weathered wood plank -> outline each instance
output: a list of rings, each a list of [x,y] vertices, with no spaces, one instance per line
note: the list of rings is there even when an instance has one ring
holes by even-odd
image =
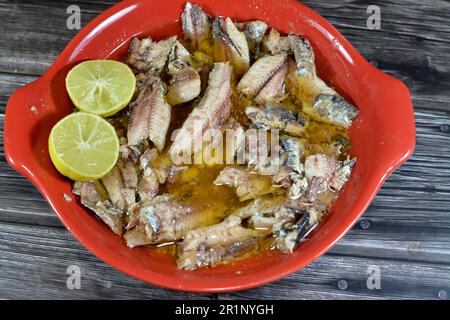
[[[63,229],[48,228],[2,223],[0,227],[0,287],[9,289],[0,291],[0,298],[54,298],[57,294],[59,298],[68,298],[85,299],[89,298],[110,299],[145,298],[196,298],[215,297],[211,295],[197,295],[174,292],[160,289],[125,276],[99,261],[87,251]],[[394,261],[382,259],[366,259],[358,257],[343,257],[332,254],[327,254],[303,270],[273,284],[256,289],[233,294],[221,295],[222,298],[279,299],[287,298],[308,299],[335,298],[340,299],[370,299],[389,298],[402,299],[406,298],[423,299],[427,298],[436,299],[440,290],[450,291],[450,267],[430,264]],[[66,285],[67,276],[66,271],[69,265],[78,265],[81,269],[81,290],[67,290]],[[366,286],[368,266],[378,266],[381,270],[381,290],[369,290]],[[347,290],[340,290],[337,284],[339,280],[347,281]]]
[[[6,105],[8,100],[10,96],[14,91],[27,84],[35,80],[38,76],[29,76],[20,74],[16,74],[0,73],[0,114],[4,114],[6,109]]]
[[[450,289],[450,270],[449,266],[392,261],[381,259],[367,259],[356,257],[341,257],[330,254],[326,254],[302,270],[273,284],[247,291],[220,295],[222,299],[258,299],[262,296],[266,299],[439,299],[439,291],[441,296],[446,297]],[[380,280],[381,289],[368,290],[367,281],[369,276],[368,267],[380,269]]]
[[[155,287],[124,275],[97,259],[72,238],[67,230],[58,228],[49,228],[1,223],[0,229],[0,298],[13,299],[17,298],[28,299],[134,299],[201,299],[214,298],[216,295],[196,295],[188,293],[176,292]],[[66,285],[67,277],[66,270],[71,265],[75,265],[81,268],[81,289],[69,290]]]
[[[338,28],[369,60],[378,61],[382,69],[384,65],[388,69],[393,65],[388,58],[395,51],[397,57],[401,57],[403,61],[396,61],[394,65],[403,66],[401,71],[423,76],[428,80],[429,69],[435,69],[438,73],[450,70],[446,58],[438,52],[449,51],[450,41],[447,22],[449,17],[448,2],[434,0],[432,4],[423,4],[416,1],[397,2],[385,1],[378,1],[382,14],[382,31],[369,31],[366,27],[366,13],[367,3],[358,1],[302,1],[319,12]],[[73,3],[66,1],[51,2],[47,1],[7,1],[0,4],[0,15],[4,16],[3,22],[7,31],[0,36],[6,45],[0,48],[2,59],[0,59],[0,71],[12,72],[18,69],[21,73],[38,75],[44,72],[76,32],[66,28],[66,7]],[[82,13],[83,25],[108,7],[109,2],[93,3],[87,2],[79,2]],[[35,11],[45,10],[47,19],[35,19]],[[32,21],[33,23],[16,24],[17,18],[23,21]],[[431,83],[427,81],[430,89],[440,82]],[[15,51],[14,57],[8,54]],[[393,70],[400,70],[397,66]]]

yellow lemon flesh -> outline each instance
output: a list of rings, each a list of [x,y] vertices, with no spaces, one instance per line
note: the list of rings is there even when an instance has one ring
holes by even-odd
[[[81,112],[76,112],[67,116],[58,122],[52,129],[48,141],[50,157],[54,165],[59,172],[73,180],[79,181],[94,180],[101,178],[111,170],[118,160],[119,152],[119,139],[113,126],[101,117],[91,113]]]
[[[80,63],[70,70],[66,78],[66,89],[72,101],[79,110],[94,113],[104,117],[113,115],[124,108],[130,101],[134,94],[136,84],[136,80],[134,74],[126,64],[112,60],[91,60]]]

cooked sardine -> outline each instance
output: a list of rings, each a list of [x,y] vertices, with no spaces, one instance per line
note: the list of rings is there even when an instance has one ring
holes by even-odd
[[[226,164],[231,164],[235,163],[240,164],[245,164],[245,148],[246,138],[245,131],[242,125],[234,118],[230,117],[221,127],[221,131],[225,138],[226,144]]]
[[[194,50],[198,50],[201,46],[202,41],[207,40],[211,33],[211,24],[212,20],[210,16],[203,11],[200,7],[194,4],[187,2],[184,10],[181,17],[182,22],[182,26],[184,37],[189,43]]]
[[[292,252],[297,244],[305,240],[318,224],[349,178],[356,161],[348,156],[349,143],[346,130],[358,114],[357,110],[317,75],[313,48],[308,41],[294,34],[282,35],[274,28],[266,35],[268,27],[264,21],[235,22],[225,17],[213,18],[196,5],[187,2],[181,17],[184,39],[179,41],[176,36],[159,41],[146,38],[132,39],[126,60],[136,76],[136,89],[131,103],[122,111],[108,119],[116,130],[120,145],[120,159],[110,172],[98,181],[75,182],[73,192],[80,196],[82,204],[91,210],[117,234],[123,236],[128,247],[174,245],[177,249],[177,264],[180,269],[192,270],[246,257],[270,246],[285,252]],[[173,143],[166,147],[166,136],[170,129]],[[226,166],[222,165],[224,151],[226,155]]]
[[[330,181],[330,186],[333,190],[337,191],[341,189],[349,179],[353,168],[356,163],[356,159],[348,157],[346,160],[342,161],[338,161],[336,166],[336,170],[333,176]]]
[[[178,73],[183,70],[183,69],[192,65],[192,57],[189,51],[177,40],[174,44],[169,55],[167,69],[168,74],[172,76]]]
[[[272,231],[275,225],[279,224],[283,224],[287,222],[295,220],[295,213],[290,209],[285,206],[286,196],[284,195],[275,196],[271,195],[265,195],[254,200],[246,206],[235,211],[230,215],[237,215],[243,219],[249,227],[256,229]]]
[[[192,66],[192,58],[188,50],[180,43],[176,41],[169,56],[168,73],[171,77],[168,90],[167,99],[169,104],[175,105],[191,101],[199,95],[201,90],[201,81],[200,76],[196,70]]]
[[[277,105],[266,105],[261,107],[254,107],[250,106],[245,109],[245,113],[252,123],[259,129],[277,129],[290,135],[295,136],[301,136],[307,124],[307,120],[302,117],[299,113],[290,110]]]
[[[176,135],[169,152],[174,163],[178,164],[186,157],[190,158],[192,154],[198,152],[202,146],[199,142],[203,141],[203,133],[208,129],[213,128],[217,128],[226,121],[230,113],[231,107],[231,103],[230,99],[232,92],[230,82],[231,81],[232,69],[227,63],[216,63],[209,76],[208,87],[205,92],[203,97],[198,104],[189,115],[182,127]]]
[[[143,246],[152,244],[152,242],[147,236],[145,232],[145,228],[144,225],[137,225],[137,226],[126,231],[123,236],[125,240],[127,245],[129,248],[133,248],[139,246]]]
[[[314,52],[308,40],[303,41],[301,38],[295,35],[289,35],[288,37],[290,46],[292,51],[294,55],[296,66],[297,67],[296,71],[298,75],[308,76],[315,77],[316,73],[315,59]]]
[[[144,226],[144,230],[149,243],[154,244],[179,240],[189,231],[199,227],[213,224],[218,222],[218,218],[213,216],[207,211],[211,209],[206,206],[198,205],[189,205],[183,204],[180,200],[173,196],[166,194],[154,197],[151,201],[140,203],[138,208],[135,208],[135,212],[138,216],[138,225]]]
[[[128,160],[120,159],[120,157],[117,164],[120,170],[122,177],[123,177],[124,185],[126,188],[135,189],[137,188],[138,180],[138,173],[134,163],[132,161]]]
[[[274,245],[276,248],[284,252],[289,253],[293,252],[294,249],[297,244],[306,237],[308,233],[312,230],[315,225],[310,225],[310,216],[308,211],[304,210],[302,213],[302,217],[295,223],[287,222],[289,223],[281,224],[277,225],[277,228],[274,228],[274,239],[275,237]]]
[[[307,192],[308,188],[308,180],[303,176],[305,175],[294,172],[289,173],[289,178],[291,182],[290,186],[288,187],[288,191],[287,196],[288,194],[289,199],[298,199],[304,195]]]
[[[337,161],[333,158],[322,154],[315,154],[307,157],[305,161],[305,176],[309,183],[308,197],[310,201],[314,201],[320,194],[331,191],[333,192],[341,189],[350,177],[351,171],[356,162],[355,159],[348,158],[343,161]]]
[[[263,89],[268,83],[280,70],[284,70],[283,68],[287,61],[287,55],[283,53],[281,54],[264,56],[256,61],[245,74],[238,83],[237,90],[246,96],[251,99],[255,98]],[[282,77],[284,81],[283,71],[280,72],[274,82],[269,84],[269,89],[275,87]],[[262,96],[267,95],[266,91]]]
[[[190,101],[194,99],[200,94],[201,88],[201,81],[200,76],[192,67],[188,67],[173,76],[169,82],[169,87],[167,97],[168,103],[171,105],[175,105],[183,103]]]
[[[240,201],[243,201],[257,198],[265,194],[273,193],[279,191],[279,189],[273,186],[270,178],[266,176],[260,176],[242,168],[232,167],[227,167],[222,170],[214,182],[215,185],[226,185],[235,188],[237,196],[238,196]]]
[[[272,77],[264,86],[255,97],[255,102],[260,104],[269,103],[280,102],[288,96],[285,93],[285,86],[284,82],[287,71],[287,64],[283,64],[283,65]]]
[[[113,205],[110,201],[106,191],[99,181],[85,181],[83,182],[75,182],[74,184],[73,193],[79,196],[83,205],[91,210],[107,225],[108,225],[113,232],[119,235],[123,234],[124,222],[124,215],[122,210]]]
[[[284,165],[298,173],[304,173],[304,167],[301,161],[304,152],[306,141],[303,139],[287,136],[280,137],[280,143],[282,148],[282,152],[286,155]]]
[[[290,36],[290,41],[293,46],[293,50],[296,59],[296,63],[290,62],[286,79],[287,90],[302,104],[303,111],[312,118],[319,121],[335,124],[345,127],[349,127],[358,114],[359,110],[349,103],[333,89],[317,76],[314,63],[314,53],[308,41],[304,41],[295,36]]]
[[[265,22],[257,20],[253,21],[249,21],[240,23],[236,23],[237,28],[245,34],[250,52],[251,52],[253,57],[257,57],[259,54],[260,44],[267,30],[268,26]]]
[[[134,38],[130,45],[128,57],[126,61],[135,71],[153,74],[159,76],[164,71],[173,46],[178,38],[174,36],[167,39],[156,42],[149,38],[145,38],[141,40]]]
[[[262,43],[263,43],[263,47],[266,51],[272,53],[270,54],[289,53],[291,52],[291,45],[289,40],[287,36],[281,36],[279,32],[276,29],[272,28],[269,34],[265,36],[264,37]]]
[[[244,34],[238,30],[230,18],[217,17],[213,24],[214,54],[216,61],[220,61],[224,62],[229,61],[234,68],[234,71],[237,77],[242,76],[248,69],[250,65],[250,61],[249,50],[246,38]]]
[[[121,211],[125,212],[129,206],[135,202],[134,193],[131,196],[129,193],[129,189],[125,187],[125,183],[120,170],[116,164],[108,174],[101,178],[101,181],[105,188],[113,205],[117,207]]]
[[[143,171],[137,187],[137,191],[139,196],[140,201],[148,201],[152,199],[156,196],[159,190],[159,183],[157,174],[155,170],[150,167],[146,167]]]
[[[119,158],[117,165],[121,173],[124,185],[122,190],[122,194],[123,194],[128,207],[133,204],[136,200],[136,190],[138,183],[138,173],[136,168],[134,164],[131,160],[126,160]]]
[[[150,85],[141,91],[137,99],[131,106],[127,137],[129,145],[138,145],[145,139],[149,138],[160,152],[164,148],[167,131],[170,124],[171,116],[171,106],[165,101],[163,90],[160,79],[155,77]]]
[[[211,266],[236,259],[256,250],[260,247],[262,239],[270,233],[266,230],[256,230],[249,228],[244,228],[241,224],[241,218],[238,216],[230,216],[222,222],[212,226],[201,228],[188,232],[182,242],[178,244],[178,255],[177,264],[179,269],[194,270],[201,267]]]

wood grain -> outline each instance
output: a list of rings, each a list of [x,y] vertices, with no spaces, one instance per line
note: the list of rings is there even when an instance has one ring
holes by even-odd
[[[366,1],[311,0],[303,2],[320,13],[329,21],[370,61],[379,68],[405,82],[410,89],[413,97],[417,130],[417,145],[413,157],[389,178],[359,223],[328,253],[306,268],[278,282],[243,292],[220,295],[196,295],[165,290],[138,281],[116,271],[96,258],[79,244],[61,224],[40,194],[31,184],[6,164],[3,147],[3,125],[5,108],[9,95],[18,88],[34,80],[48,68],[77,31],[66,29],[66,8],[72,1],[0,0],[0,19],[2,26],[0,53],[0,298],[126,299],[139,298],[271,299],[408,299],[438,299],[441,289],[450,294],[450,64],[448,57],[450,50],[450,2],[437,0],[429,1],[407,0],[371,1],[381,7],[382,30],[371,31],[366,28]],[[77,2],[82,11],[82,24],[86,23],[116,2],[83,0]],[[66,268],[72,264],[80,265],[82,272],[82,290],[68,290],[66,286]],[[371,264],[381,268],[381,290],[369,290],[366,285],[367,269]],[[345,280],[348,286],[344,291],[337,286],[339,280]]]

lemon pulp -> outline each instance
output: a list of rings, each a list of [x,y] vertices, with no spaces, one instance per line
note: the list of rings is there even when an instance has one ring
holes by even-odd
[[[130,68],[125,64],[114,60],[91,60],[80,63],[70,70],[66,78],[66,89],[72,101],[78,109],[104,116],[110,116],[116,113],[125,107],[130,101],[134,94],[136,84],[136,80],[134,75]]]
[[[119,139],[113,126],[101,117],[91,113],[81,112],[77,112],[69,115],[58,122],[52,129],[48,140],[50,157],[54,165],[59,172],[73,180],[82,181],[99,179],[109,172],[116,163],[119,155]]]

